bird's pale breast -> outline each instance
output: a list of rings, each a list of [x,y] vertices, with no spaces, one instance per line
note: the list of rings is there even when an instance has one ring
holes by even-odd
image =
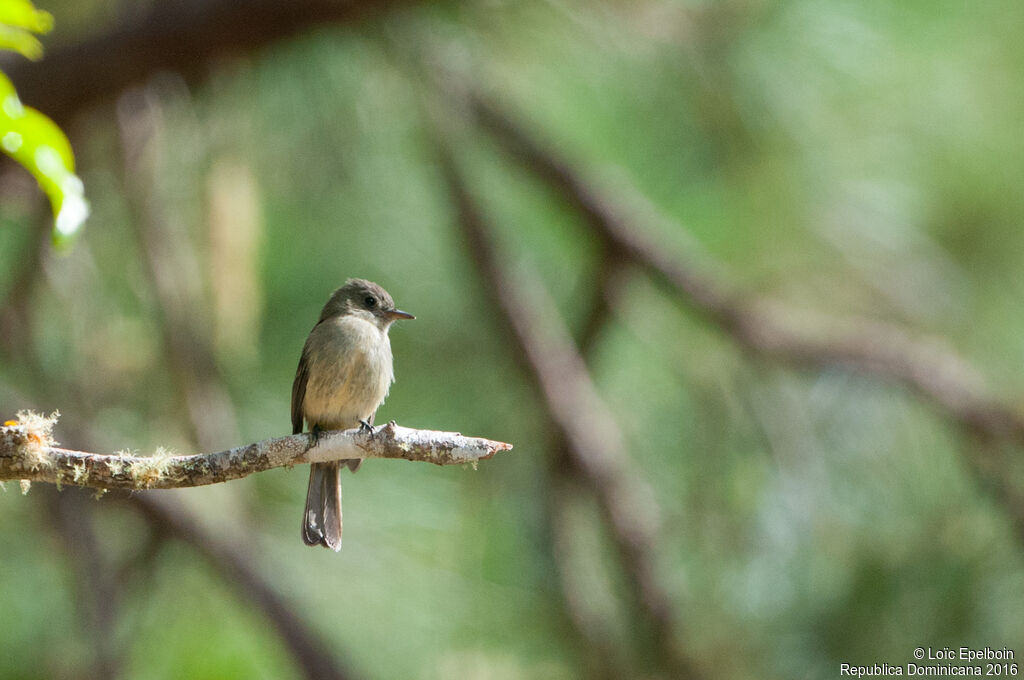
[[[329,320],[320,324],[313,330],[307,343],[319,349],[309,354],[309,371],[302,411],[308,423],[317,424],[323,429],[340,429],[356,427],[360,420],[369,419],[383,401],[393,380],[392,355],[388,335],[374,324],[361,319],[348,316]]]

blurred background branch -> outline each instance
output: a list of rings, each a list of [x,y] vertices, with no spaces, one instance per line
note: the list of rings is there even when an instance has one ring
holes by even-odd
[[[962,448],[969,467],[986,487],[992,488],[1024,539],[1024,501],[1003,482],[1000,463],[982,459],[1002,456],[998,441],[1024,445],[1024,411],[991,395],[978,370],[937,338],[916,338],[907,330],[870,318],[839,318],[796,310],[774,301],[740,293],[726,279],[719,265],[674,252],[650,237],[652,216],[658,215],[656,209],[630,187],[629,180],[619,172],[607,171],[604,182],[588,179],[555,151],[553,145],[540,143],[498,106],[473,90],[468,101],[481,124],[488,129],[509,153],[577,211],[602,242],[604,251],[643,269],[678,299],[702,313],[755,358],[772,361],[803,370],[822,370],[833,364],[905,385],[971,434],[981,439],[980,445],[967,445]],[[600,307],[585,325],[584,338],[591,336],[595,316],[601,317]],[[597,281],[597,289],[613,295],[615,288]],[[676,231],[685,231],[681,225],[671,225]]]
[[[239,440],[236,416],[214,356],[212,334],[208,331],[214,320],[203,313],[213,307],[205,295],[196,244],[192,243],[183,212],[173,213],[164,202],[158,174],[166,136],[162,123],[158,89],[152,88],[129,91],[118,99],[118,120],[125,161],[124,175],[140,259],[148,265],[146,269],[164,334],[163,345],[168,367],[172,368],[182,404],[181,414],[190,425],[192,443],[199,451],[211,451]]]
[[[677,650],[679,634],[673,604],[656,576],[653,554],[658,532],[657,509],[651,501],[652,493],[631,469],[625,457],[626,441],[592,383],[584,363],[562,322],[553,302],[539,285],[539,276],[520,265],[515,272],[491,241],[493,230],[472,199],[446,146],[439,146],[441,167],[448,184],[469,252],[485,282],[485,289],[503,313],[506,323],[548,409],[561,441],[554,448],[565,451],[569,465],[596,495],[640,609],[650,627],[661,663],[678,677],[699,677],[696,670]]]
[[[225,582],[235,588],[244,599],[262,613],[290,652],[307,679],[338,679],[359,677],[346,667],[337,651],[332,651],[321,637],[309,627],[294,605],[282,598],[273,582],[256,571],[253,567],[258,561],[242,541],[229,541],[223,537],[215,538],[189,517],[187,511],[172,500],[156,498],[152,495],[134,495],[126,498],[125,502],[139,512],[158,530],[189,545],[221,574]]]
[[[989,394],[978,371],[939,341],[913,339],[906,330],[871,319],[837,318],[797,311],[776,303],[740,293],[729,283],[704,271],[690,258],[652,239],[647,224],[654,209],[646,204],[647,211],[630,210],[626,205],[646,199],[632,191],[628,200],[612,196],[614,191],[629,192],[628,180],[620,173],[608,173],[603,186],[585,177],[557,154],[552,145],[538,142],[496,105],[474,92],[469,99],[478,118],[512,156],[549,185],[552,193],[566,199],[582,216],[607,249],[645,270],[692,307],[701,312],[752,354],[799,368],[817,369],[836,364],[902,383],[930,401],[975,434],[987,438],[1010,438],[1024,445],[1024,411],[1003,404]],[[681,225],[673,225],[676,231],[685,231]]]
[[[66,123],[90,104],[113,97],[129,86],[139,84],[154,73],[166,71],[193,77],[203,74],[212,61],[234,54],[244,54],[319,25],[353,23],[405,3],[401,0],[359,0],[344,2],[332,0],[300,0],[284,3],[274,0],[173,0],[126,11],[114,24],[96,34],[52,50],[39,62],[15,62],[4,66],[26,102],[45,111],[58,123]]]

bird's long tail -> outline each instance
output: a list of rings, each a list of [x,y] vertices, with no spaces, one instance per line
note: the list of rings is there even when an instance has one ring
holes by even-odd
[[[311,546],[320,545],[339,552],[342,544],[342,516],[339,466],[338,462],[311,463],[310,474],[302,530],[304,543]]]

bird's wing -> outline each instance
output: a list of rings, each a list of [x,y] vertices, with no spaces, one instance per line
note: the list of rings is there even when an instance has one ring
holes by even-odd
[[[292,389],[291,413],[293,434],[297,434],[303,431],[303,416],[302,407],[305,396],[309,373],[309,360],[307,351],[308,345],[304,348],[298,365]]]

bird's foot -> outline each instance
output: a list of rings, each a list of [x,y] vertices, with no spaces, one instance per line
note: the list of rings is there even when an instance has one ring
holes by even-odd
[[[375,427],[370,424],[367,420],[361,418],[360,422],[359,433],[363,433],[368,434],[372,437],[376,432]]]

